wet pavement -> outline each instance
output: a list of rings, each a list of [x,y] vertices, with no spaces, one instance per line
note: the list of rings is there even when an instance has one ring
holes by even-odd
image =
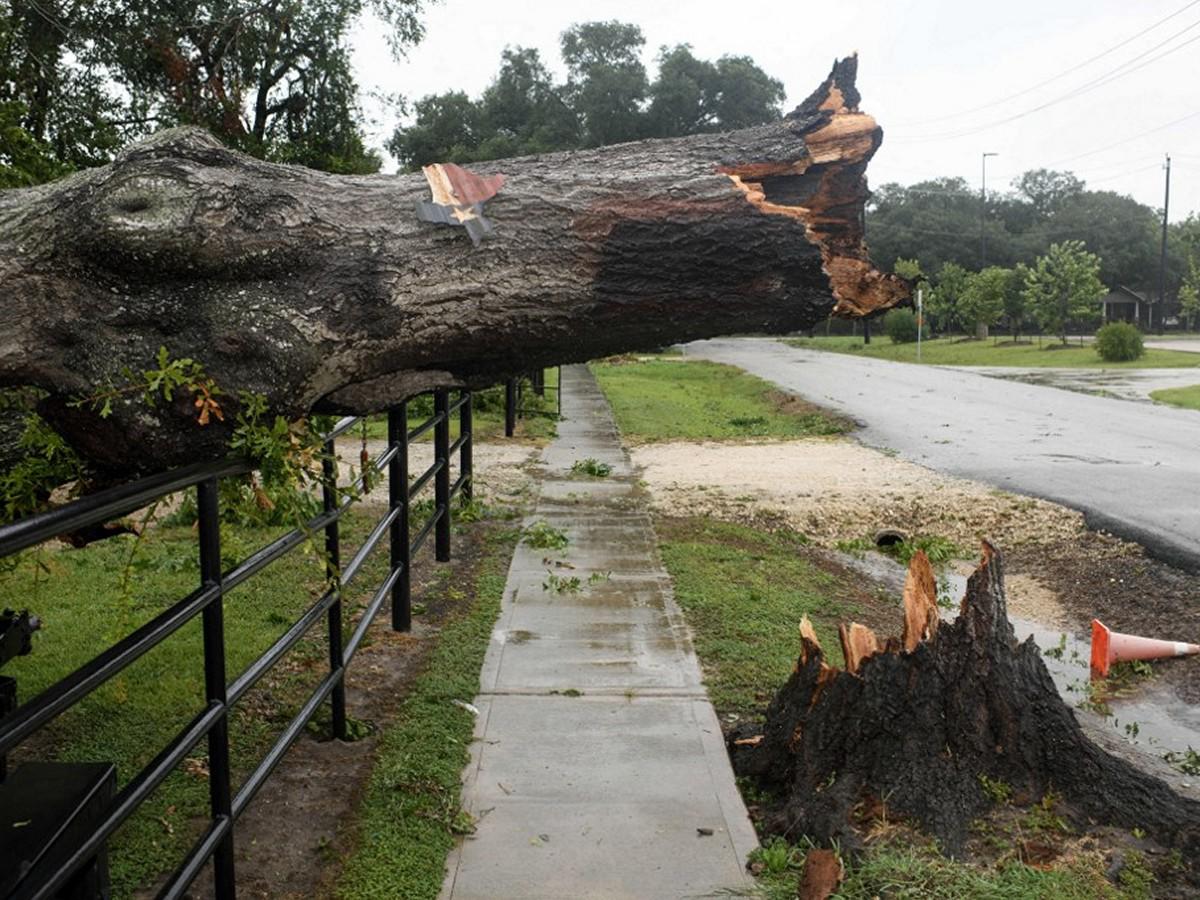
[[[739,338],[696,342],[686,346],[684,354],[736,365],[789,391],[865,423],[857,436],[868,445],[894,450],[904,457],[936,470],[981,481],[1012,491],[1046,498],[1084,512],[1090,525],[1142,543],[1154,555],[1193,570],[1200,568],[1200,452],[1200,416],[1194,411],[1088,395],[988,377],[962,369],[915,365],[795,348],[767,338]]]
[[[542,456],[545,477],[536,509],[525,525],[540,521],[565,533],[570,543],[562,550],[535,549],[523,542],[515,552],[475,704],[480,713],[464,788],[464,806],[477,819],[477,831],[451,853],[442,899],[724,897],[744,893],[751,884],[743,866],[757,840],[732,775],[718,721],[702,687],[699,666],[661,561],[645,503],[605,399],[585,366],[563,368],[564,422]],[[571,473],[573,463],[589,458],[612,468],[607,478]]]
[[[997,378],[1129,401],[1154,402],[1150,395],[1155,390],[1200,385],[1200,370],[1187,368],[1161,369],[1104,369],[1098,370],[1078,369],[999,367],[946,367],[954,370]]]

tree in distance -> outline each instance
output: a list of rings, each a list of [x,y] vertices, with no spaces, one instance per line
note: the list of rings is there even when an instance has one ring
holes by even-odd
[[[1088,251],[1082,241],[1067,241],[1051,245],[1047,253],[1038,258],[1034,266],[1025,272],[1023,291],[1027,304],[1045,331],[1059,335],[1063,343],[1067,342],[1066,328],[1069,322],[1094,320],[1099,314],[1099,301],[1105,292],[1105,288],[1099,277],[1100,261],[1096,255]]]

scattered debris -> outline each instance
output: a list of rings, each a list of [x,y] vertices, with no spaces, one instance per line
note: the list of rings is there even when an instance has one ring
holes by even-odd
[[[451,702],[456,706],[465,710],[474,716],[478,717],[481,713],[479,709],[474,704],[456,699]]]

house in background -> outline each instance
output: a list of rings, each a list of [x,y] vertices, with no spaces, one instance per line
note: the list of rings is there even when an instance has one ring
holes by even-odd
[[[1102,297],[1104,322],[1127,322],[1135,324],[1144,330],[1150,330],[1154,323],[1153,316],[1158,302],[1123,285],[1119,285]]]

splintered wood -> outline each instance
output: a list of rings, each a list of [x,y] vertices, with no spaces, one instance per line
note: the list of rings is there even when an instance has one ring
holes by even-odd
[[[892,638],[882,642],[869,627],[853,622],[838,624],[838,634],[844,660],[844,672],[858,674],[863,662],[881,651],[894,651],[900,647],[911,653],[922,641],[931,639],[936,633],[939,621],[936,580],[930,561],[924,551],[917,550],[910,561],[903,594],[903,629],[899,644]],[[815,630],[807,617],[803,617],[800,624],[801,650],[798,665],[806,663],[812,650],[822,652]],[[823,668],[831,668],[822,662]]]

